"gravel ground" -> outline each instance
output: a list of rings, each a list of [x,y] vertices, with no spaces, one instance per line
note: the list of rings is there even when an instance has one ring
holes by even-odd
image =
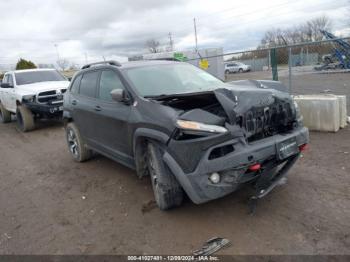
[[[100,155],[85,163],[76,163],[71,159],[66,146],[63,127],[57,123],[43,123],[38,130],[24,134],[17,131],[14,122],[6,125],[0,123],[0,254],[189,254],[206,240],[215,236],[227,237],[232,243],[231,247],[221,250],[218,254],[350,254],[350,175],[350,146],[348,142],[350,138],[350,127],[335,133],[311,133],[311,148],[290,172],[287,184],[280,186],[264,199],[259,202],[257,212],[253,217],[247,214],[247,200],[251,193],[247,188],[223,198],[201,205],[196,205],[187,200],[182,207],[167,212],[163,212],[154,207],[152,189],[148,179],[138,179],[133,171]]]

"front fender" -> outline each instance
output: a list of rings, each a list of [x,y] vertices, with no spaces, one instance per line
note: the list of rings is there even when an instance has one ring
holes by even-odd
[[[72,121],[73,119],[72,114],[71,116],[71,112],[67,111],[65,111],[64,109],[62,118],[65,126],[67,123]]]
[[[152,129],[146,128],[139,128],[134,132],[133,147],[133,152],[135,152],[137,141],[140,137],[144,138],[148,138],[154,140],[155,140],[163,144],[167,144],[170,138],[167,134],[163,133],[163,132]]]

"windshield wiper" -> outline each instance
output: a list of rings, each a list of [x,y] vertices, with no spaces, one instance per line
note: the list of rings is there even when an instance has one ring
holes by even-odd
[[[169,98],[180,95],[182,94],[162,94],[160,95],[154,95],[144,96],[144,98],[159,99],[164,99]]]
[[[165,99],[172,98],[183,97],[196,95],[209,93],[214,91],[212,90],[208,90],[206,91],[191,92],[185,93],[167,94],[156,95],[152,96],[153,95],[145,96],[144,97],[144,98],[148,98],[157,100],[160,99]]]

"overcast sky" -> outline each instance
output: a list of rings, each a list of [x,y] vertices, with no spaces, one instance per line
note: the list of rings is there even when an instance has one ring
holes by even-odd
[[[89,62],[100,59],[104,56],[108,59],[135,54],[145,53],[145,43],[147,39],[153,38],[158,40],[163,46],[169,42],[168,35],[171,31],[176,50],[181,50],[194,48],[193,18],[196,16],[199,47],[223,47],[225,51],[231,51],[255,48],[259,43],[265,31],[272,28],[293,26],[320,15],[326,15],[333,21],[333,32],[346,36],[350,36],[350,31],[346,25],[349,14],[349,0],[243,0],[177,0],[171,1],[161,0],[27,0],[0,0],[0,23],[1,27],[0,44],[0,65],[15,63],[19,57],[30,59],[37,63],[54,63],[58,56],[83,65],[87,57]]]

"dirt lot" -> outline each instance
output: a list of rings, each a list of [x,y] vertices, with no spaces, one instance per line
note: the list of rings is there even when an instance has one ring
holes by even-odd
[[[214,236],[226,237],[232,241],[232,246],[223,250],[218,254],[350,254],[350,175],[350,146],[348,142],[350,138],[350,127],[335,134],[319,133],[311,133],[311,148],[291,171],[287,184],[279,187],[259,203],[256,216],[247,215],[247,200],[250,193],[245,189],[226,197],[203,205],[196,205],[187,200],[183,207],[167,212],[162,212],[152,206],[142,212],[143,206],[153,200],[152,190],[148,179],[139,180],[133,171],[101,156],[82,164],[73,162],[66,148],[63,128],[59,123],[52,126],[45,124],[38,130],[23,134],[16,131],[15,122],[7,125],[0,124],[0,221],[0,254],[188,254],[206,240]]]

